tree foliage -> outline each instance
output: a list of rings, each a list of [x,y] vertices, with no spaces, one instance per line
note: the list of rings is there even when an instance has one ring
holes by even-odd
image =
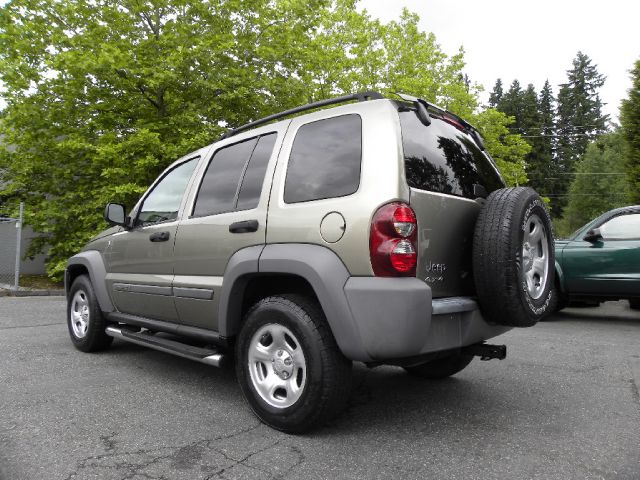
[[[503,93],[502,82],[499,78],[489,99],[489,104],[513,119],[510,130],[521,134],[523,139],[532,147],[525,159],[526,172],[531,186],[550,199],[552,213],[554,217],[559,218],[567,201],[567,192],[577,160],[584,155],[587,145],[607,130],[608,116],[602,114],[602,104],[598,92],[605,80],[587,55],[578,52],[572,64],[572,68],[567,71],[567,82],[561,85],[557,99],[554,98],[550,83],[546,81],[538,96],[530,83],[524,91],[519,81],[514,80],[507,91]]]
[[[557,176],[555,158],[555,110],[553,92],[550,84],[547,79],[537,99],[537,112],[535,126],[531,128],[529,138],[525,139],[532,145],[532,151],[527,157],[527,170],[530,180],[530,185],[545,197],[550,197],[555,191],[556,180]]]
[[[620,120],[625,143],[625,168],[630,186],[630,202],[636,204],[640,204],[640,59],[635,64],[634,69],[631,71],[632,83],[628,98],[622,101]]]
[[[60,276],[68,256],[73,254],[94,234],[105,226],[100,214],[109,200],[132,205],[161,170],[178,157],[216,140],[224,130],[293,106],[328,97],[370,88],[388,93],[402,91],[419,95],[475,122],[482,128],[488,146],[511,183],[527,180],[522,159],[528,145],[507,130],[508,117],[494,110],[478,111],[478,89],[464,73],[464,51],[448,57],[440,48],[434,36],[418,29],[418,16],[405,10],[398,20],[383,24],[356,9],[356,0],[222,0],[217,2],[180,0],[15,0],[0,8],[0,80],[4,83],[7,106],[0,120],[0,135],[4,135],[5,148],[0,150],[0,199],[10,203],[22,200],[27,204],[26,221],[44,236],[32,244],[32,253],[50,244],[48,272]]]
[[[585,224],[590,220],[611,209],[622,206],[627,205],[629,200],[629,186],[626,178],[622,173],[624,161],[623,156],[623,138],[619,132],[615,132],[601,135],[598,139],[587,146],[586,152],[582,159],[577,162],[574,178],[568,190],[568,201],[560,227],[561,233],[566,234]]]
[[[504,93],[503,88],[502,79],[498,78],[495,83],[492,91],[489,97],[489,106],[492,108],[497,108],[501,101]]]
[[[607,115],[602,114],[602,103],[599,96],[598,89],[604,85],[605,77],[597,72],[597,67],[586,54],[578,52],[571,69],[567,71],[568,81],[560,86],[557,101],[557,133],[558,137],[557,150],[557,172],[560,176],[556,186],[556,196],[552,202],[554,211],[560,213],[566,204],[566,194],[570,181],[570,173],[574,172],[575,163],[585,152],[588,144],[594,141],[596,137],[606,131],[608,119]]]

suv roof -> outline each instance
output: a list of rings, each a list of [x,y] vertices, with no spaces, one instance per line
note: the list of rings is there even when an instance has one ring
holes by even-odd
[[[375,100],[388,99],[382,94],[375,91],[366,91],[314,102],[277,113],[229,130],[223,134],[220,140],[229,138],[237,134],[295,114],[333,105],[336,105],[353,101],[363,102],[371,100]],[[430,124],[429,115],[436,114],[459,129],[469,134],[480,149],[484,151],[485,147],[481,136],[476,128],[465,120],[444,108],[428,102],[426,100],[402,93],[396,93],[403,101],[414,105],[422,122],[426,125]]]
[[[372,91],[367,91],[354,94],[332,98],[311,103],[271,115],[230,130],[223,134],[222,139],[228,138],[238,133],[263,125],[272,121],[302,112],[331,105],[335,105],[355,100],[361,102],[369,100],[376,100],[385,98],[382,94]]]

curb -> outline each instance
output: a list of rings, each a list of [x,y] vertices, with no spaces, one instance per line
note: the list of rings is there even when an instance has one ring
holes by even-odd
[[[64,296],[66,292],[62,289],[42,290],[4,290],[0,289],[0,297],[20,297],[43,296]]]

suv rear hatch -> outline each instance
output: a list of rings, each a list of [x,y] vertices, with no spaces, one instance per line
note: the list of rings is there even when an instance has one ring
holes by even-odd
[[[433,298],[474,294],[473,275],[471,269],[471,261],[474,226],[483,202],[482,198],[494,190],[504,187],[504,183],[492,160],[479,146],[466,125],[444,112],[436,114],[430,112],[431,124],[427,125],[421,122],[414,108],[404,103],[398,103],[401,127],[406,179],[411,190],[410,204],[416,214],[418,225],[418,263],[415,275],[431,287]]]

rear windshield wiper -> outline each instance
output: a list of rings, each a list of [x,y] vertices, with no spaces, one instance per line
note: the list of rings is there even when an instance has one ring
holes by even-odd
[[[426,127],[431,124],[429,109],[438,115],[444,120],[470,135],[476,144],[482,151],[486,150],[483,140],[478,130],[465,120],[443,108],[411,95],[400,93],[395,93],[402,99],[413,104],[416,109],[416,113],[419,119]]]

